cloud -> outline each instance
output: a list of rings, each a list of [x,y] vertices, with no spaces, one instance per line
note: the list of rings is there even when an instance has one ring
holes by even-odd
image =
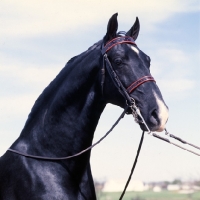
[[[42,68],[38,68],[37,66],[29,64],[29,66],[28,67],[21,63],[22,64],[11,65],[7,65],[5,69],[5,67],[0,67],[0,70],[1,76],[5,76],[8,74],[9,77],[12,77],[18,81],[23,82],[23,84],[41,84],[45,83],[46,84],[50,82],[51,80],[55,78],[59,71],[60,70],[56,68],[56,66],[49,67],[49,64],[48,67],[43,66]],[[45,77],[44,79],[44,75],[45,73]]]
[[[170,44],[170,47],[157,47],[155,50],[152,55],[152,60],[156,60],[151,64],[153,65],[151,71],[153,75],[156,79],[159,86],[163,92],[167,94],[167,96],[181,98],[191,94],[189,93],[194,90],[197,86],[197,84],[196,79],[192,79],[192,76],[194,76],[195,70],[194,70],[196,66],[194,61],[196,60],[192,59],[193,55],[188,53],[185,51],[180,49],[174,44]]]
[[[33,93],[31,94],[27,94],[16,96],[12,98],[5,97],[1,97],[0,100],[1,107],[0,118],[5,120],[5,115],[8,116],[10,115],[11,116],[15,115],[16,117],[19,116],[24,115],[28,116],[29,113],[26,111],[30,111],[38,95]]]
[[[138,1],[134,0],[125,0],[121,1],[109,0],[88,0],[66,1],[65,0],[55,1],[51,0],[47,1],[32,0],[28,1],[21,1],[5,0],[0,2],[0,8],[1,16],[0,25],[2,27],[0,34],[0,38],[12,36],[13,37],[24,37],[44,34],[51,34],[61,32],[72,31],[81,27],[102,23],[107,23],[108,18],[115,12],[119,12],[120,16],[120,21],[127,22],[134,21],[136,15],[144,19],[145,27],[150,26],[155,23],[165,20],[176,12],[189,12],[198,10],[198,0],[192,0],[188,1],[180,0],[174,0],[162,1],[154,0],[148,1],[142,0]]]
[[[198,4],[199,0],[195,1],[191,0],[170,0],[166,1],[154,0],[149,1],[141,0],[91,0],[61,1],[45,0],[41,1],[37,0],[22,1],[0,0],[0,24],[1,28],[0,35],[0,83],[1,87],[0,92],[0,136],[1,140],[0,151],[0,155],[5,151],[19,134],[36,99],[42,91],[57,74],[69,58],[77,53],[74,49],[81,51],[88,47],[93,37],[96,39],[92,33],[100,33],[102,37],[106,30],[107,21],[113,13],[118,12],[119,30],[126,30],[134,21],[137,15],[140,19],[142,28],[141,36],[145,36],[144,45],[145,52],[149,46],[151,50],[152,66],[152,74],[155,78],[164,96],[172,100],[173,106],[169,105],[171,114],[171,122],[169,121],[169,129],[176,133],[180,133],[180,129],[184,127],[180,134],[187,136],[189,131],[193,135],[193,139],[198,140],[197,128],[195,127],[198,123],[193,114],[196,109],[198,99],[191,95],[189,101],[184,101],[184,107],[179,108],[179,101],[174,100],[174,98],[180,98],[184,95],[190,95],[197,88],[199,52],[195,55],[189,48],[181,48],[177,43],[181,41],[172,40],[173,34],[171,31],[176,30],[176,23],[169,33],[165,26],[160,26],[160,23],[164,23],[173,24],[177,13],[185,13],[199,10]],[[140,138],[140,129],[131,116],[126,116],[100,146],[92,151],[92,163],[94,176],[123,176],[118,171],[127,172],[132,163],[130,159],[137,150],[137,146]],[[167,165],[171,160],[175,160],[187,156],[187,154],[182,155],[181,152],[172,149],[157,142],[148,142],[152,139],[145,138],[147,147],[143,149],[144,156],[141,159],[141,172],[138,176],[144,179],[155,179],[155,167],[160,166],[156,172],[159,179],[172,176],[171,173],[177,174],[185,174],[193,170],[195,161],[185,163],[185,160],[192,159],[190,155],[182,161],[182,165],[186,166],[181,173],[179,165]],[[108,105],[101,118],[94,140],[95,143],[110,127],[123,110],[114,106]],[[163,38],[157,38],[162,29],[166,32],[168,41]],[[185,121],[183,110],[192,117]],[[150,164],[146,174],[144,173],[147,160]],[[158,161],[162,160],[162,156],[168,157],[162,165]],[[123,158],[122,162],[118,163],[118,157]],[[191,126],[181,126],[185,122]],[[169,166],[169,172],[164,174],[167,170],[166,166]],[[186,38],[187,44],[190,42],[190,38]],[[151,39],[147,36],[152,31]],[[103,159],[105,165],[100,165]],[[184,29],[190,33],[191,29]],[[191,20],[187,23],[196,23]],[[183,19],[181,23],[185,27]],[[185,105],[191,105],[187,109]],[[176,156],[177,152],[182,156]],[[155,154],[153,159],[151,154]],[[117,166],[117,170],[112,170]],[[169,152],[168,156],[165,152]],[[191,167],[188,163],[192,163]]]
[[[33,93],[36,91],[40,91],[46,87],[56,76],[64,65],[65,64],[55,61],[49,63],[48,58],[49,56],[41,61],[34,62],[37,58],[38,54],[36,54],[37,50],[41,50],[38,47],[33,50],[36,52],[32,52],[32,50],[28,49],[28,46],[22,50],[19,54],[16,49],[16,55],[13,53],[11,48],[8,52],[3,50],[0,55],[0,85],[4,85],[1,89],[0,94],[1,92],[1,97],[9,93],[15,96],[15,89],[17,90],[21,88],[27,88],[25,92],[28,93]],[[27,59],[26,52],[29,51],[30,54]],[[57,57],[53,54],[50,54],[50,57]],[[43,52],[39,54],[42,54],[43,56],[47,53]],[[20,95],[21,93],[19,90],[18,92]],[[28,91],[28,87],[29,89],[31,91]]]
[[[9,0],[0,2],[1,17],[0,24],[2,28],[0,34],[0,41],[4,41],[6,38],[13,37],[22,38],[66,32],[68,30],[73,31],[81,27],[89,27],[93,24],[105,24],[104,29],[106,29],[106,24],[109,17],[118,10],[119,14],[119,21],[126,23],[131,23],[131,18],[134,21],[136,15],[141,16],[145,25],[141,26],[151,29],[157,23],[167,19],[175,13],[180,12],[189,12],[198,10],[198,1],[188,1],[178,0],[160,1],[156,0],[148,1],[143,1],[124,0],[117,3],[113,0],[99,0],[93,1],[89,0],[83,1],[59,1],[59,3],[52,0],[48,1],[13,1]],[[190,79],[189,76],[191,69],[187,68],[191,56],[172,44],[170,48],[156,47],[151,57],[154,57],[152,71],[162,89],[171,96],[176,92],[183,93],[193,89],[196,85],[195,81]],[[22,53],[19,57],[19,60],[13,58],[9,48],[8,51],[0,56],[0,76],[6,79],[11,79],[18,83],[32,89],[34,94],[35,90],[40,91],[57,75],[60,70],[56,66],[63,66],[63,63],[59,65],[43,63],[41,68],[38,68],[38,64],[24,62],[22,59],[27,59],[23,53],[31,48],[33,52],[42,51],[40,47],[36,46],[29,47],[28,44],[18,42],[17,45],[12,43],[12,48],[22,49]],[[54,57],[53,53],[43,49],[42,55],[46,53],[50,58]],[[59,61],[60,58],[54,58]],[[112,109],[111,105],[108,109]]]
[[[186,94],[184,93],[194,89],[195,85],[196,87],[195,81],[187,79],[188,78],[181,78],[183,79],[169,80],[159,80],[159,85],[164,89],[166,93],[170,94],[171,92],[171,95],[175,96],[174,93],[179,94],[178,96],[182,94]],[[189,93],[188,94],[189,96]]]

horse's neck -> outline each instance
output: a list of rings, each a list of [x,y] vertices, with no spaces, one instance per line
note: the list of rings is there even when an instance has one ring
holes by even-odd
[[[98,58],[99,56],[95,56],[95,62],[94,60],[94,56],[91,52],[90,54],[81,59],[76,59],[78,62],[69,63],[61,72],[56,79],[60,79],[58,81],[54,80],[50,85],[43,93],[46,92],[46,97],[42,94],[36,104],[33,108],[31,113],[19,138],[13,146],[15,149],[29,153],[42,155],[45,156],[59,157],[71,155],[78,152],[91,145],[94,132],[101,114],[105,106],[105,102],[102,100],[99,80],[100,68]],[[72,65],[74,66],[67,66]]]

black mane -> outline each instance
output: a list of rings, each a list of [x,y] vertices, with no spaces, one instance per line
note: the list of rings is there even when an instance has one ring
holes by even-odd
[[[85,54],[86,53],[87,53],[98,47],[100,44],[101,46],[102,40],[101,40],[97,42],[90,47],[85,51],[84,52],[69,59],[66,65],[73,62],[74,61],[80,56],[84,56]]]

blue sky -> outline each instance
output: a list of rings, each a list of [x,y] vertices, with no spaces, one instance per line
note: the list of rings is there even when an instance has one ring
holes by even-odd
[[[71,57],[80,53],[102,38],[105,34],[108,20],[114,12],[118,12],[119,30],[129,30],[135,20],[136,15],[140,18],[141,30],[137,43],[140,49],[151,57],[151,71],[159,86],[170,111],[170,116],[167,126],[169,131],[193,143],[200,145],[200,130],[199,126],[200,100],[199,91],[200,85],[199,81],[200,71],[200,16],[199,12],[200,8],[199,1],[191,0],[172,0],[164,1],[154,0],[148,1],[122,0],[103,0],[51,1],[20,1],[2,0],[0,4],[0,97],[0,155],[2,155],[18,136],[25,122],[33,103],[42,91],[64,66]],[[106,140],[92,151],[91,164],[94,177],[98,179],[116,179],[127,180],[140,138],[141,131],[131,116],[126,116]],[[200,158],[185,152],[146,135],[143,147],[133,179],[148,181],[179,178],[188,179],[200,179]],[[112,125],[122,110],[115,106],[108,105],[103,114],[94,137],[94,141],[101,137]]]

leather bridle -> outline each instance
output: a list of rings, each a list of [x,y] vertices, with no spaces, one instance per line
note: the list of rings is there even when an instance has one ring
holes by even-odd
[[[103,88],[105,76],[105,65],[109,74],[119,91],[124,97],[126,99],[127,105],[124,110],[120,116],[107,133],[96,142],[87,148],[73,155],[65,157],[60,157],[56,158],[50,157],[38,156],[32,155],[15,150],[9,148],[8,151],[27,157],[35,159],[48,160],[65,160],[73,158],[79,156],[88,151],[101,142],[114,128],[124,116],[127,112],[129,108],[131,109],[133,117],[134,117],[136,122],[138,122],[137,116],[138,118],[138,115],[141,119],[140,123],[144,124],[148,132],[148,134],[154,137],[162,140],[176,146],[180,148],[188,151],[196,155],[200,156],[200,154],[197,153],[182,147],[174,143],[168,139],[158,135],[157,134],[150,131],[145,121],[142,116],[138,107],[136,106],[135,101],[129,94],[142,84],[148,81],[155,81],[153,77],[149,75],[148,76],[144,76],[135,81],[126,89],[125,88],[113,68],[107,56],[107,52],[113,47],[118,44],[127,43],[131,44],[136,45],[134,40],[130,37],[126,36],[121,36],[123,37],[119,37],[115,38],[102,47],[102,53],[104,61],[103,60],[102,75],[102,79],[101,83],[103,92]],[[187,144],[196,148],[200,150],[200,147],[197,146],[187,142],[176,136],[167,132],[165,128],[166,135],[175,139],[184,144]]]
[[[198,156],[200,156],[200,154],[197,153],[182,147],[171,141],[170,140],[150,131],[145,121],[142,116],[138,107],[136,106],[135,101],[130,95],[134,90],[142,84],[146,82],[151,81],[155,82],[154,78],[150,75],[144,76],[140,78],[132,83],[126,88],[123,85],[117,74],[113,68],[108,58],[107,53],[110,50],[115,46],[119,44],[125,43],[132,44],[136,46],[136,44],[132,37],[126,36],[120,36],[122,37],[117,37],[110,41],[104,46],[103,45],[101,50],[103,57],[102,78],[101,82],[102,92],[103,95],[103,90],[105,78],[105,66],[106,68],[108,73],[113,81],[114,85],[118,88],[119,92],[123,95],[126,101],[127,105],[124,110],[120,116],[107,133],[95,143],[80,152],[70,156],[58,158],[31,155],[26,153],[23,153],[19,151],[11,149],[8,149],[8,151],[27,157],[35,159],[47,160],[51,161],[52,160],[65,160],[73,158],[79,156],[88,151],[101,142],[114,128],[124,116],[128,110],[131,107],[133,118],[134,116],[136,123],[138,115],[141,118],[142,122],[146,127],[149,135],[159,139],[176,146],[184,150],[186,150]],[[125,193],[136,165],[142,144],[144,136],[144,130],[142,134],[142,135],[134,162],[132,167],[131,172],[127,181],[124,189],[119,199],[120,200],[122,199]],[[187,144],[196,148],[200,150],[200,147],[197,146],[187,142],[178,137],[167,132],[166,128],[165,130],[167,135],[183,143],[183,144]]]
[[[105,77],[105,66],[113,82],[118,89],[119,91],[124,97],[126,101],[127,105],[124,110],[123,112],[108,132],[98,141],[92,145],[80,152],[71,156],[56,158],[32,155],[15,150],[11,149],[8,149],[8,151],[27,157],[35,159],[48,160],[52,161],[53,160],[65,160],[79,156],[88,151],[101,142],[114,128],[124,116],[128,110],[130,108],[131,108],[133,116],[134,116],[136,123],[137,121],[138,114],[142,120],[142,121],[146,126],[148,128],[139,110],[135,104],[135,101],[129,94],[138,87],[142,84],[148,81],[152,81],[156,82],[152,76],[146,76],[142,77],[135,81],[126,89],[125,88],[122,83],[112,66],[107,56],[107,52],[111,49],[116,45],[124,43],[128,43],[131,44],[136,45],[134,40],[130,37],[124,36],[120,37],[115,38],[107,43],[102,49],[103,60],[102,77],[101,85],[102,87],[102,92],[103,94],[103,89]],[[123,197],[127,188],[136,165],[142,144],[144,136],[144,130],[143,132],[138,149],[134,163],[130,174],[124,189],[119,199],[121,200]],[[80,192],[82,191],[79,188]]]
[[[144,76],[140,78],[132,83],[130,85],[128,88],[125,88],[122,83],[117,74],[113,68],[108,58],[107,53],[110,50],[115,46],[119,44],[125,43],[132,44],[135,46],[136,46],[136,44],[133,38],[128,36],[120,36],[122,37],[117,37],[108,42],[105,46],[102,46],[102,48],[101,52],[103,56],[102,78],[101,85],[102,89],[102,93],[103,93],[103,89],[105,77],[105,66],[113,82],[118,89],[119,91],[124,97],[129,106],[130,105],[131,105],[133,101],[133,98],[129,96],[134,90],[142,84],[146,82],[151,81],[155,82],[154,78],[150,75]]]
[[[102,50],[101,50],[103,57],[102,78],[101,84],[102,88],[102,92],[105,78],[105,66],[113,82],[118,89],[119,91],[124,97],[126,101],[127,105],[124,110],[123,112],[111,128],[102,138],[92,145],[85,149],[80,152],[70,156],[64,157],[57,157],[59,158],[40,156],[32,155],[15,150],[9,148],[8,151],[27,157],[35,159],[48,160],[65,160],[79,156],[88,151],[101,142],[114,128],[124,116],[128,110],[130,108],[134,117],[136,122],[138,121],[137,117],[139,116],[142,120],[142,122],[147,128],[147,130],[149,130],[139,110],[135,104],[135,100],[129,95],[134,90],[142,84],[148,81],[155,81],[153,77],[149,75],[147,76],[142,77],[135,81],[126,89],[125,88],[119,78],[112,66],[107,56],[107,52],[113,47],[118,44],[127,43],[131,44],[136,45],[135,41],[131,37],[125,36],[121,36],[123,37],[117,37],[110,41],[104,46],[102,46]]]

